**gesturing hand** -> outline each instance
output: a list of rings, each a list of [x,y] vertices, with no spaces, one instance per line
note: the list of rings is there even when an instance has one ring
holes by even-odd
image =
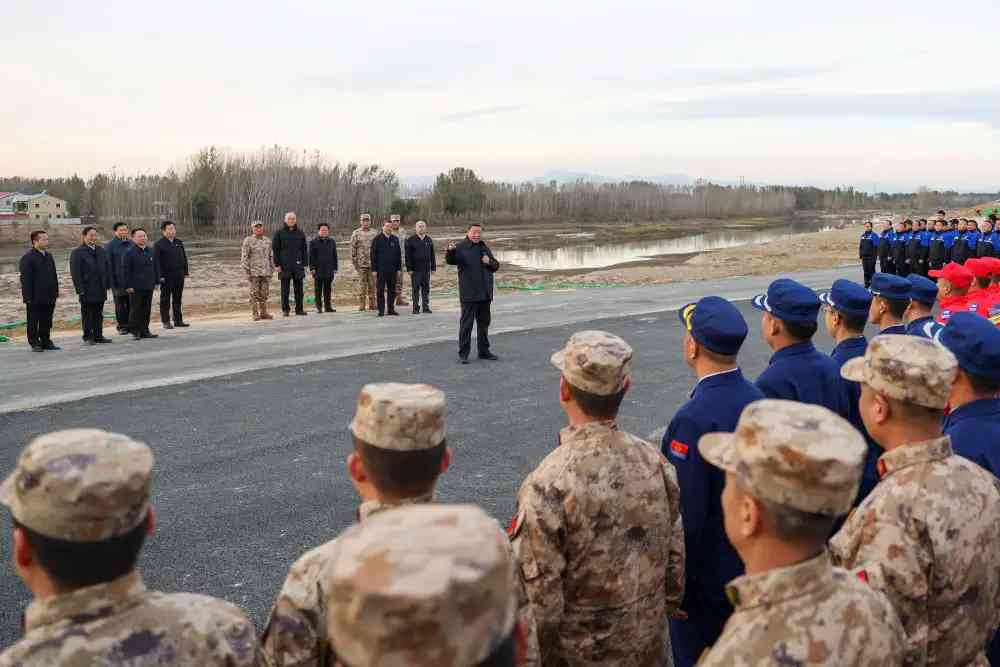
[[[489,256],[485,255],[484,254],[481,258],[481,260],[482,264],[486,265],[490,265],[490,260]]]

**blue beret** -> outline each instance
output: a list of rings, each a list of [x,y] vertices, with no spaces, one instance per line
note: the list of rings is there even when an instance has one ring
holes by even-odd
[[[770,313],[775,317],[784,321],[806,323],[816,321],[820,306],[820,302],[813,290],[791,279],[782,278],[774,281],[769,286],[766,294],[755,296],[751,304],[756,308]]]
[[[839,279],[833,283],[831,290],[819,295],[820,301],[845,314],[851,315],[864,316],[868,315],[872,299],[871,292],[858,283],[843,279]]]
[[[871,290],[872,294],[895,300],[910,300],[910,281],[903,277],[885,273],[875,273],[872,278],[871,285]]]
[[[910,299],[928,306],[933,306],[937,299],[938,291],[937,284],[928,278],[917,274],[910,274],[907,278],[911,285],[909,296]]]
[[[716,296],[707,296],[695,303],[688,304],[677,312],[685,328],[699,344],[719,354],[728,355],[736,355],[748,334],[748,325],[739,310],[726,299]]]
[[[992,380],[1000,380],[1000,329],[984,317],[970,312],[960,312],[952,315],[946,325],[937,335],[938,342],[951,351],[957,359],[959,367],[968,374]]]

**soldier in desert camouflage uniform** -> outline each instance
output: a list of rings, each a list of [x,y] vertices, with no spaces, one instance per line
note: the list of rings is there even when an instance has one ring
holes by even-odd
[[[835,563],[857,570],[877,589],[885,592],[899,615],[907,635],[907,665],[987,665],[983,650],[1000,619],[1000,568],[996,563],[1000,547],[1000,481],[975,464],[953,453],[949,437],[941,435],[941,420],[958,366],[954,354],[930,340],[911,336],[878,336],[871,341],[864,357],[851,360],[841,368],[844,378],[861,383],[860,412],[870,435],[885,451],[876,464],[881,481],[829,543]]]
[[[371,229],[371,216],[363,213],[360,217],[360,227],[352,232],[350,243],[350,251],[352,264],[358,276],[358,288],[359,311],[376,310],[374,284],[371,269],[371,244],[378,232]]]
[[[247,276],[250,287],[250,299],[253,321],[264,319],[269,320],[273,318],[267,311],[270,284],[275,267],[271,240],[264,236],[264,227],[262,221],[253,221],[251,225],[252,235],[245,238],[242,244],[241,255],[241,266]]]
[[[515,574],[509,545],[495,520],[473,505],[413,505],[374,516],[363,524],[351,528],[339,537],[324,572],[327,635],[338,664],[353,667],[407,667],[418,665],[441,667],[513,667],[524,651],[523,630],[516,622]]]
[[[629,387],[632,350],[620,337],[599,330],[574,333],[563,350],[552,356],[552,363],[561,371],[560,400],[570,424],[559,433],[559,444],[525,480],[518,495],[517,514],[509,529],[523,584],[536,626],[541,665],[664,665],[668,659],[666,615],[676,612],[683,596],[683,532],[680,521],[679,490],[673,466],[651,444],[619,430],[615,420],[620,402]]]
[[[765,399],[749,404],[742,413],[735,432],[702,435],[697,446],[704,459],[727,473],[722,502],[727,536],[744,562],[747,574],[731,581],[725,590],[735,609],[717,642],[700,662],[699,666],[750,667],[756,665],[855,667],[888,667],[902,664],[904,636],[902,627],[888,600],[851,574],[833,566],[824,545],[837,517],[849,512],[858,490],[867,446],[862,436],[851,424],[824,407],[790,401]]]
[[[431,502],[437,477],[449,467],[451,454],[445,443],[445,397],[442,391],[428,385],[385,384],[367,384],[361,391],[351,429],[354,441],[354,450],[348,459],[348,468],[354,484],[363,502],[358,511],[359,522],[366,523],[368,518],[385,510],[404,505]],[[304,554],[292,567],[274,604],[262,637],[265,651],[276,667],[323,664],[318,662],[325,649],[324,633],[325,626],[322,572],[336,548],[338,537]]]
[[[0,655],[0,666],[90,667],[96,665],[185,665],[245,667],[266,665],[251,622],[234,605],[209,597],[184,593],[166,594],[147,590],[135,566],[144,538],[153,531],[154,520],[149,498],[153,457],[149,448],[124,436],[90,428],[55,432],[36,439],[22,452],[15,471],[0,485],[0,501],[10,510],[13,520],[13,562],[18,573],[35,597],[24,615],[24,637]]]
[[[408,236],[405,230],[401,225],[401,216],[397,214],[392,214],[390,220],[393,234],[398,238],[401,251],[405,248],[405,243]],[[397,272],[395,291],[396,305],[403,306],[409,305],[409,303],[405,298],[405,293],[402,288],[403,284],[402,276],[404,271]]]

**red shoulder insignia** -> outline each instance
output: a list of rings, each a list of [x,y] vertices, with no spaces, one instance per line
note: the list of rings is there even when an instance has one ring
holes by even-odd
[[[689,449],[690,446],[677,440],[672,440],[669,447],[671,454],[682,460],[687,460]]]

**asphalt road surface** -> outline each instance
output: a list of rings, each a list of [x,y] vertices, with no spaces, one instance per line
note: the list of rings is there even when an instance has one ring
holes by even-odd
[[[440,480],[437,497],[446,502],[476,502],[504,523],[511,516],[520,481],[554,446],[564,419],[557,401],[558,375],[547,359],[576,330],[598,327],[621,335],[634,347],[633,386],[622,407],[621,428],[645,436],[664,426],[692,389],[693,379],[679,355],[682,333],[675,309],[709,292],[744,300],[768,281],[757,277],[723,281],[506,297],[495,303],[493,347],[501,361],[457,365],[454,308],[443,304],[434,314],[377,320],[366,314],[312,316],[278,323],[262,336],[250,323],[194,329],[153,341],[127,342],[75,352],[77,341],[65,341],[65,352],[40,355],[9,347],[0,353],[7,388],[0,397],[0,473],[11,471],[21,448],[35,435],[57,429],[88,425],[125,433],[150,444],[156,456],[154,499],[158,517],[157,533],[147,542],[140,563],[147,585],[169,591],[192,591],[223,597],[244,607],[260,627],[291,562],[307,549],[333,537],[354,520],[357,500],[343,466],[351,445],[347,429],[361,385],[380,381],[426,382],[444,388],[448,398],[448,443],[455,453],[452,467]],[[19,637],[21,613],[30,596],[8,565],[0,570],[0,647]],[[745,372],[754,379],[771,356],[759,337],[759,313],[744,301],[739,304],[752,330],[740,359]],[[856,269],[802,273],[799,278],[817,289]],[[10,563],[9,524],[0,528],[0,554]],[[833,342],[821,332],[816,345],[829,352]]]

